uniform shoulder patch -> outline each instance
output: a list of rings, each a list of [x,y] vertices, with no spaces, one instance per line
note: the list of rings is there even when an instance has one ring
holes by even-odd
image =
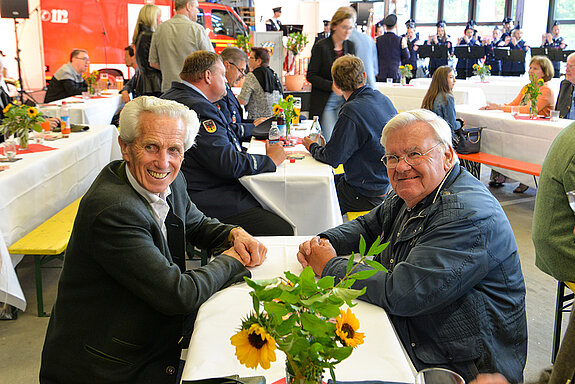
[[[202,124],[205,130],[209,133],[213,133],[215,132],[217,128],[215,123],[214,121],[210,119],[211,120],[204,120]]]

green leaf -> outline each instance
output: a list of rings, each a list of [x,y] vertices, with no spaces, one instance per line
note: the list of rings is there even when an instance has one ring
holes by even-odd
[[[300,280],[299,276],[296,275],[289,271],[285,271],[284,274],[288,280],[292,282],[295,286],[296,285],[298,284]]]
[[[283,336],[284,336],[291,333],[295,327],[296,322],[298,317],[294,314],[280,322],[276,329],[275,329],[278,335]]]
[[[364,280],[369,278],[376,274],[378,271],[374,269],[370,269],[368,270],[363,270],[350,275],[350,279],[351,278],[358,280]]]
[[[267,302],[279,298],[282,293],[281,289],[277,287],[271,287],[273,288],[269,288],[263,289],[258,291],[257,294],[260,300],[260,301]]]
[[[298,294],[293,292],[286,291],[282,291],[282,292],[278,299],[286,303],[291,304],[298,304],[300,299]]]
[[[310,296],[317,292],[318,292],[318,288],[315,282],[315,274],[312,268],[308,266],[304,269],[300,275],[301,294],[305,296]]]
[[[335,280],[334,276],[327,276],[322,278],[317,282],[317,286],[323,289],[332,288],[333,288],[335,284]]]
[[[344,346],[346,347],[335,348],[325,352],[330,354],[331,357],[337,360],[341,361],[345,359],[350,356],[353,350],[353,348],[349,346]]]
[[[365,255],[366,246],[366,242],[363,236],[363,235],[360,234],[359,251],[360,255]]]
[[[243,277],[249,287],[257,291],[258,290],[262,289],[269,285],[277,284],[279,279],[277,278],[265,280],[253,280],[247,277]]]
[[[267,313],[275,316],[280,319],[284,316],[291,312],[289,308],[287,308],[285,304],[280,303],[273,301],[265,303],[264,304],[264,308]]]
[[[325,321],[312,314],[308,313],[302,313],[300,319],[301,317],[301,322],[303,329],[309,332],[313,335],[322,336],[326,335],[331,328],[329,324],[336,326],[333,324]]]
[[[357,298],[365,293],[366,289],[364,286],[362,290],[361,290],[352,289],[334,288],[334,294],[342,299],[346,302]]]
[[[336,305],[329,303],[323,302],[319,302],[310,307],[315,311],[328,318],[333,318],[339,315],[340,314],[340,310],[339,306],[342,304]],[[342,303],[343,305],[343,300]]]
[[[346,267],[346,273],[349,274],[353,267],[354,263],[354,256],[352,255],[350,256],[349,256]]]
[[[373,268],[378,271],[381,271],[387,273],[388,271],[382,264],[378,262],[373,260],[365,259],[364,262],[369,266]]]
[[[256,295],[254,294],[252,294],[253,307],[256,314],[258,314],[260,311],[260,302]],[[252,291],[251,293],[253,293]]]
[[[376,254],[377,253],[372,253],[378,248],[380,241],[380,236],[378,236],[374,242],[372,244],[367,254],[367,256],[372,256]]]

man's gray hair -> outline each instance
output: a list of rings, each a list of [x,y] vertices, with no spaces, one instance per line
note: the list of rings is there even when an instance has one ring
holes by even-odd
[[[141,125],[140,117],[142,113],[147,112],[158,115],[166,116],[182,120],[186,130],[186,134],[184,142],[184,149],[188,150],[193,144],[199,129],[199,121],[196,112],[190,109],[186,106],[175,101],[162,99],[150,96],[141,96],[127,103],[121,111],[119,123],[121,139],[127,143],[133,143],[140,133],[139,129]]]
[[[174,6],[175,10],[177,10],[181,9],[185,7],[187,3],[191,3],[195,0],[175,0],[174,3],[175,3]]]
[[[247,55],[244,51],[237,47],[226,47],[220,54],[221,59],[225,62],[226,61],[238,65],[241,60],[247,63],[248,59]]]
[[[422,122],[428,124],[433,129],[436,139],[447,147],[452,147],[452,135],[450,127],[446,121],[433,112],[425,109],[418,109],[400,113],[388,121],[388,122],[383,129],[381,137],[381,144],[385,147],[387,136],[393,131],[404,128],[418,122]]]

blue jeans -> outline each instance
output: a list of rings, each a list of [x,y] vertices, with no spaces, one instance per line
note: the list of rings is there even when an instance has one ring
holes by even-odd
[[[334,127],[337,121],[339,112],[345,100],[344,96],[339,96],[332,92],[328,100],[321,117],[320,122],[323,136],[325,137],[326,141],[330,140]]]

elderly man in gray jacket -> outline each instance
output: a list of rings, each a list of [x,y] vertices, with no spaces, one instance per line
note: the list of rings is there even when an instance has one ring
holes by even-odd
[[[368,290],[359,298],[385,308],[416,369],[443,367],[456,371],[468,382],[482,372],[501,372],[513,383],[522,382],[527,350],[527,332],[525,308],[525,287],[513,231],[499,203],[482,183],[460,166],[451,143],[451,132],[446,122],[430,111],[419,110],[399,114],[384,126],[381,142],[387,152],[381,160],[387,165],[389,179],[393,189],[382,204],[364,216],[323,233],[300,245],[298,257],[303,266],[310,265],[318,276],[344,277],[347,259],[338,256],[358,251],[360,234],[364,236],[368,244],[379,236],[390,245],[375,258],[388,269],[389,273],[377,272],[372,278],[355,282],[353,288]],[[370,268],[361,264],[359,270]]]

